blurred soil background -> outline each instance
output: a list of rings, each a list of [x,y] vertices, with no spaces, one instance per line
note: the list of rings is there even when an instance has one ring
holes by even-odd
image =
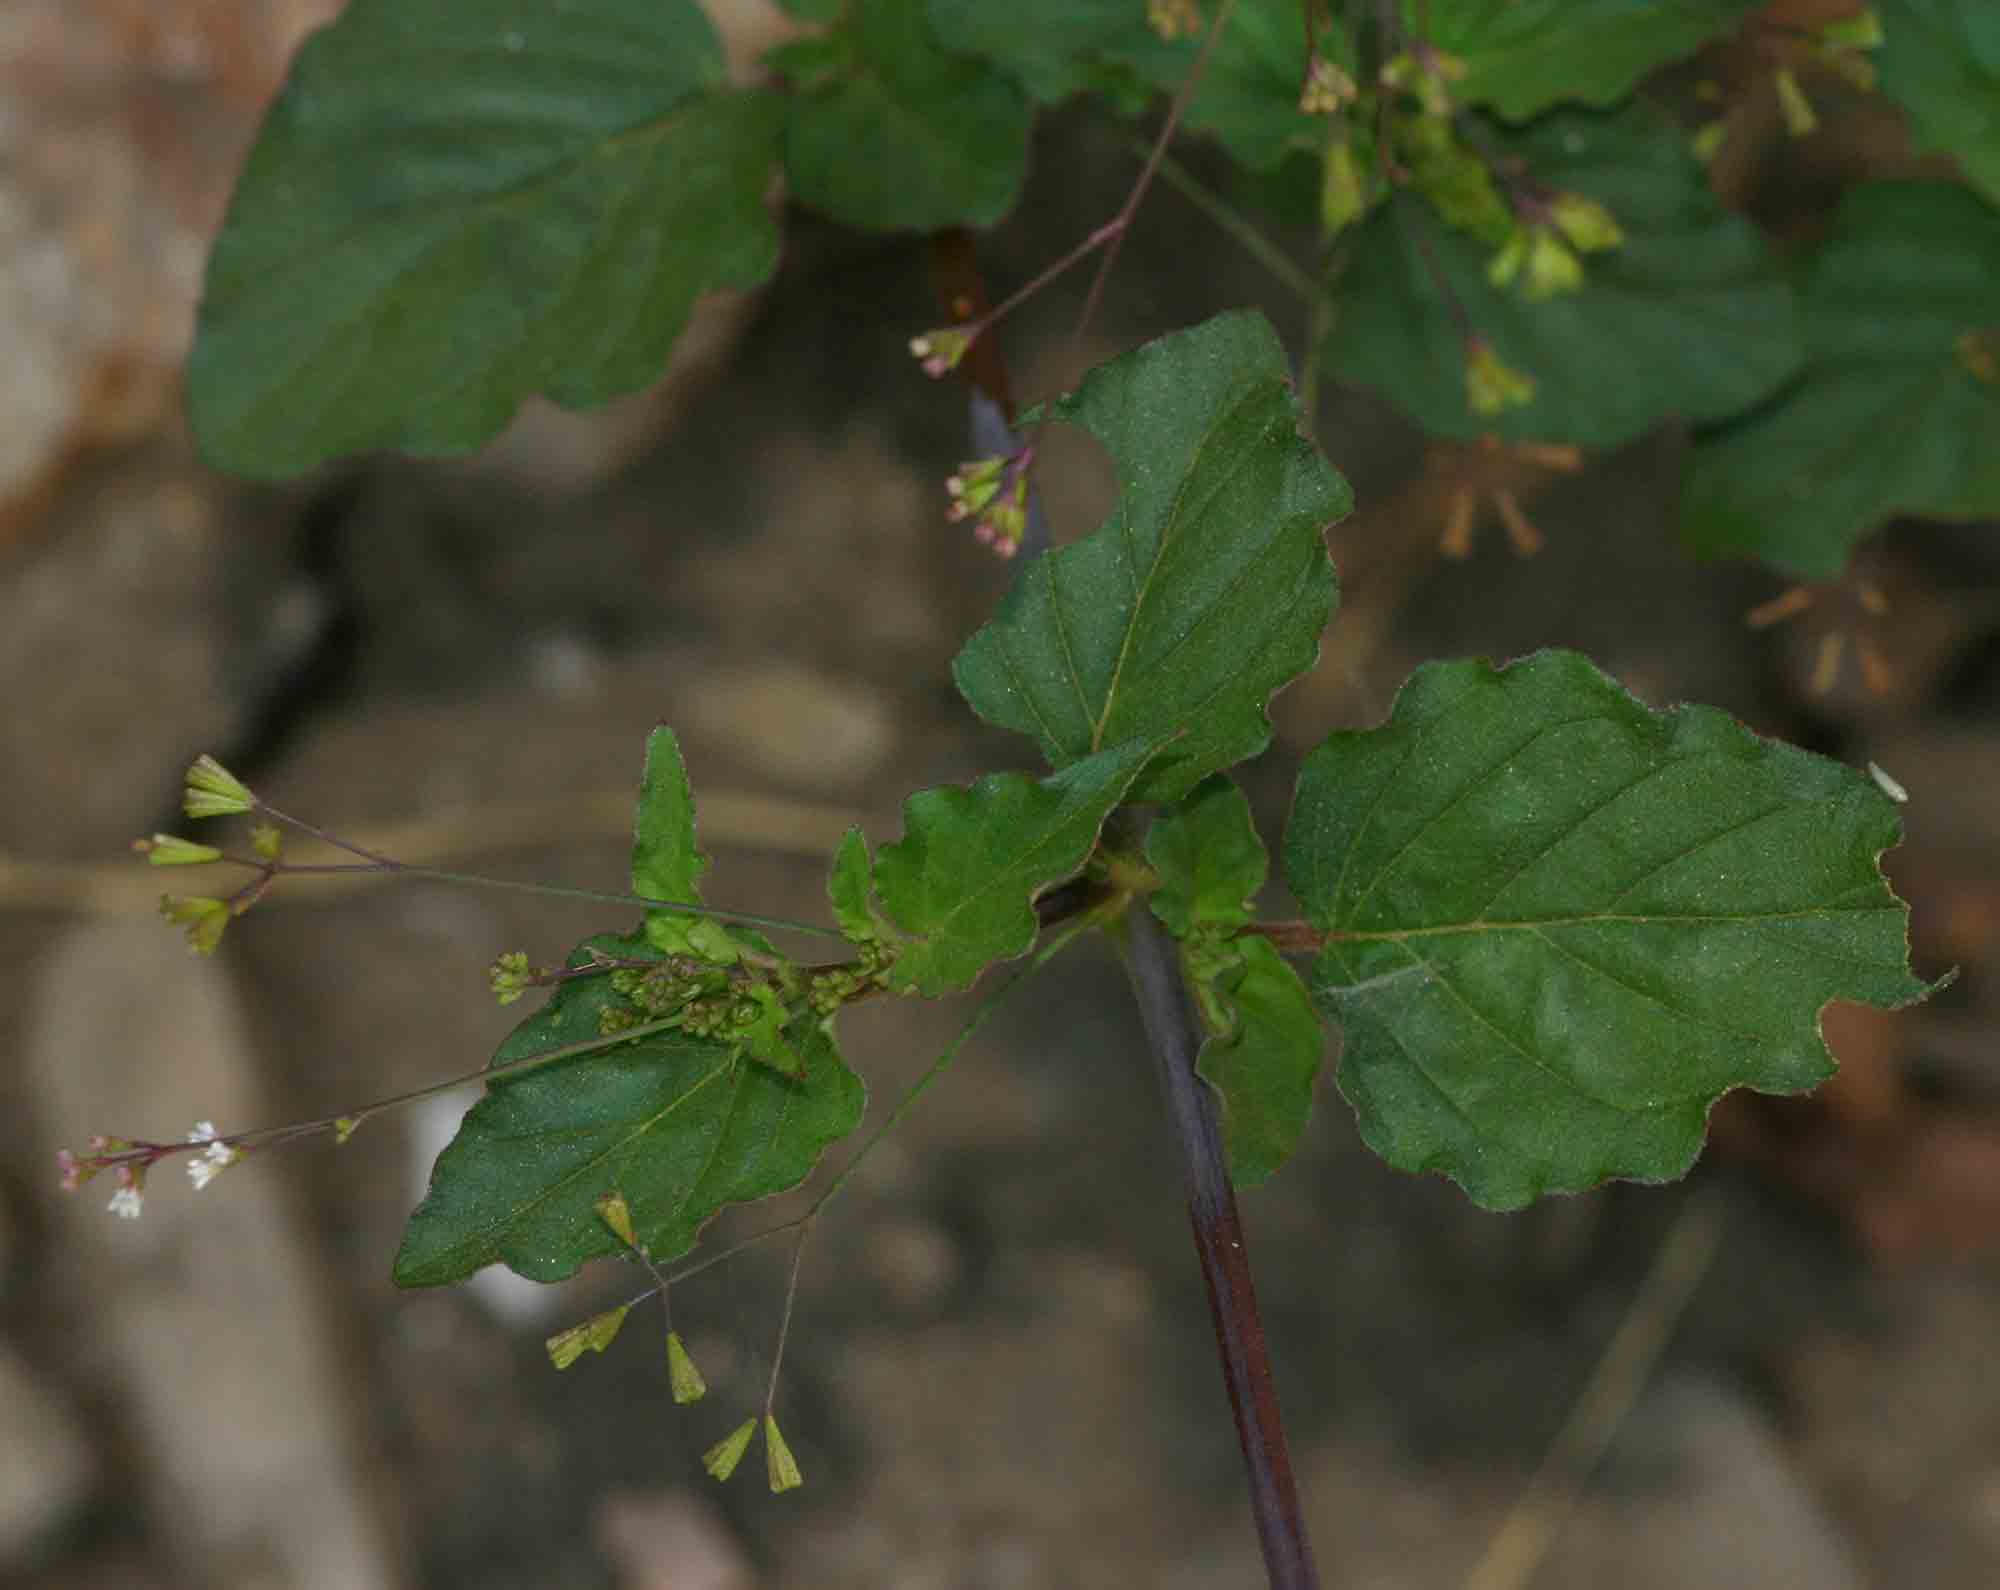
[[[54,1150],[100,1130],[158,1138],[322,1114],[477,1067],[519,1014],[494,1008],[484,968],[504,948],[547,962],[617,911],[425,884],[280,889],[200,961],[151,912],[161,881],[123,854],[132,836],[173,827],[180,769],[209,750],[283,807],[417,861],[618,889],[644,734],[668,720],[686,745],[721,905],[821,917],[824,856],[850,819],[887,841],[907,791],[1026,761],[1024,744],[980,730],[953,695],[948,664],[1010,574],[942,520],[942,479],[966,449],[962,393],[923,382],[903,341],[937,319],[916,240],[864,240],[792,214],[781,275],[762,293],[708,304],[659,388],[587,417],[535,407],[491,450],[457,463],[362,460],[279,490],[220,479],[195,459],[178,386],[207,239],[288,51],[338,0],[3,0],[0,13],[0,629],[12,795],[0,816],[0,1042],[0,1583],[37,1590],[872,1587],[1245,1586],[1262,1582],[1171,1152],[1119,968],[1088,948],[1000,1017],[823,1224],[807,1252],[779,1407],[809,1485],[773,1499],[754,1456],[730,1486],[707,1481],[698,1454],[756,1404],[778,1320],[786,1256],[775,1243],[676,1291],[676,1317],[713,1387],[695,1410],[670,1403],[656,1317],[635,1316],[611,1351],[557,1375],[541,1341],[630,1290],[629,1273],[401,1295],[388,1279],[400,1227],[469,1093],[233,1170],[198,1196],[164,1167],[137,1223],[57,1192]],[[1579,646],[1655,704],[1693,698],[1908,785],[1907,842],[1887,863],[1913,910],[1917,968],[1960,979],[1921,1011],[1827,1013],[1843,1073],[1814,1100],[1727,1099],[1703,1164],[1684,1186],[1611,1189],[1500,1218],[1368,1157],[1329,1081],[1308,1151],[1247,1205],[1257,1272],[1324,1576],[1343,1587],[1981,1587],[2000,1583],[2000,1062],[2000,543],[1991,526],[1895,525],[1786,624],[1744,623],[1784,582],[1747,566],[1694,566],[1672,543],[1678,437],[1589,460],[1431,448],[1363,396],[1333,394],[1318,432],[1363,505],[1333,536],[1344,598],[1320,668],[1278,700],[1278,743],[1243,776],[1274,839],[1297,758],[1331,728],[1375,722],[1419,659]],[[1017,389],[1041,394],[1124,346],[1236,303],[1262,303],[1292,337],[1303,317],[1180,198],[1152,198],[1086,347],[1066,343],[1081,286],[1032,305],[1005,333]],[[1045,126],[1024,207],[980,246],[997,296],[1111,213],[1137,168],[1122,135],[1076,115]],[[860,1011],[842,1034],[880,1112],[957,1030],[967,1005]],[[1087,530],[1110,501],[1104,462],[1068,438],[1046,480],[1059,537]],[[1770,175],[1753,126],[1722,169],[1750,204],[1826,192]],[[782,24],[770,10],[721,8],[744,60]],[[1893,127],[1825,159],[1893,160]]]

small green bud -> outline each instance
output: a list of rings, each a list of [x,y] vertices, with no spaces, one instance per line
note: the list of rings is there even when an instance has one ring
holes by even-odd
[[[595,1202],[595,1208],[600,1218],[627,1247],[638,1251],[640,1247],[631,1218],[629,1206],[622,1194],[614,1190],[601,1195]]]
[[[185,776],[183,811],[191,818],[236,814],[251,811],[257,802],[251,792],[213,757],[203,754],[189,768]]]
[[[799,1487],[803,1483],[802,1474],[790,1449],[783,1437],[774,1416],[766,1414],[764,1421],[766,1440],[768,1478],[771,1491],[775,1494]]]
[[[1579,290],[1584,282],[1583,266],[1575,253],[1551,230],[1537,227],[1531,229],[1523,296],[1531,302],[1539,302]]]
[[[1808,136],[1817,130],[1818,122],[1814,108],[1789,67],[1780,67],[1774,75],[1774,83],[1782,116],[1789,134],[1796,139]]]
[[[718,1481],[727,1481],[733,1474],[745,1453],[756,1430],[756,1419],[747,1419],[728,1435],[708,1449],[702,1460],[705,1470]]]
[[[218,945],[229,922],[230,910],[226,902],[210,897],[189,897],[166,895],[161,898],[160,911],[168,921],[184,928],[191,948],[195,953],[212,954]]]
[[[518,1000],[532,983],[532,973],[525,951],[503,952],[489,969],[489,984],[499,1004],[505,1006]]]
[[[1527,257],[1529,240],[1527,227],[1517,227],[1510,235],[1503,246],[1488,262],[1487,273],[1489,282],[1496,287],[1506,287],[1514,281]]]
[[[274,862],[279,859],[282,849],[282,834],[274,824],[260,824],[252,829],[251,840],[253,850],[262,860]]]
[[[1321,193],[1320,216],[1323,233],[1330,239],[1360,218],[1368,208],[1367,185],[1358,159],[1351,143],[1342,140],[1327,151]]]
[[[1705,165],[1712,162],[1727,140],[1729,129],[1728,118],[1722,117],[1711,121],[1698,128],[1690,139],[1690,149],[1695,159]]]
[[[1817,30],[1817,37],[1822,44],[1845,49],[1872,50],[1880,47],[1884,41],[1884,33],[1879,16],[1871,5],[1854,15],[1823,23]]]
[[[1532,377],[1505,364],[1489,344],[1482,339],[1474,338],[1466,346],[1466,380],[1469,405],[1476,414],[1493,415],[1513,407],[1523,406],[1533,401],[1536,385]]]
[[[1613,215],[1604,205],[1581,194],[1566,192],[1557,195],[1550,207],[1551,219],[1568,244],[1583,252],[1595,252],[1620,246],[1624,240],[1622,231]]]
[[[222,852],[215,847],[199,844],[172,835],[156,834],[151,838],[132,841],[132,849],[145,856],[150,865],[162,866],[201,865],[221,859]]]
[[[707,1389],[705,1381],[687,1350],[678,1332],[670,1331],[667,1338],[669,1373],[673,1398],[676,1404],[685,1405],[698,1401],[705,1395]]]
[[[603,1352],[616,1337],[630,1308],[628,1304],[597,1315],[586,1321],[548,1337],[545,1346],[553,1366],[559,1370],[568,1368],[586,1351]]]
[[[352,1136],[362,1123],[362,1118],[355,1116],[343,1116],[337,1118],[333,1124],[334,1138],[336,1145],[344,1145]]]

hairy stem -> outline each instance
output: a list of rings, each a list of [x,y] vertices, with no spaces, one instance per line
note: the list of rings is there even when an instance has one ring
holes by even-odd
[[[1127,965],[1166,1097],[1170,1121],[1181,1146],[1188,1211],[1209,1295],[1216,1337],[1250,1487],[1252,1507],[1270,1586],[1275,1590],[1304,1590],[1319,1584],[1300,1509],[1237,1206],[1229,1179],[1214,1104],[1195,1070],[1199,1042],[1173,940],[1142,897],[1125,916]]]

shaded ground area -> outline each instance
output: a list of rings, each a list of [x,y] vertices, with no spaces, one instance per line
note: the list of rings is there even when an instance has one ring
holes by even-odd
[[[0,1581],[25,1586],[1208,1586],[1258,1583],[1254,1546],[1170,1151],[1120,971],[1087,947],[1001,1016],[822,1227],[807,1254],[780,1405],[809,1486],[774,1500],[751,1464],[726,1488],[700,1474],[699,1453],[757,1402],[776,1329],[787,1255],[772,1244],[677,1292],[676,1315],[714,1389],[696,1411],[671,1405],[657,1328],[636,1317],[609,1354],[556,1375],[541,1339],[623,1294],[627,1274],[406,1296],[387,1281],[399,1228],[465,1097],[232,1171],[198,1196],[163,1177],[137,1224],[54,1194],[53,1148],[99,1130],[164,1135],[317,1114],[476,1067],[513,1021],[484,995],[484,966],[503,948],[549,960],[616,911],[424,884],[278,896],[236,927],[214,961],[190,961],[119,850],[171,818],[180,767],[213,749],[281,806],[440,864],[615,889],[644,734],[659,719],[682,732],[724,905],[821,917],[823,858],[850,817],[889,839],[905,792],[1024,761],[1025,746],[978,729],[951,692],[948,663],[1008,574],[941,521],[942,479],[962,450],[962,414],[913,372],[902,341],[932,315],[916,250],[793,220],[782,277],[759,299],[712,308],[696,358],[661,390],[588,421],[537,413],[490,455],[457,466],[370,462],[283,490],[243,489],[202,472],[166,398],[121,433],[105,426],[16,502],[0,590],[17,795],[4,814],[8,1137],[0,1145]],[[1500,1218],[1371,1159],[1329,1081],[1309,1149],[1248,1207],[1260,1286],[1327,1582],[1387,1587],[1463,1584],[1498,1539],[1481,1586],[1691,1586],[1991,1585],[2000,1562],[2000,1275],[1992,1265],[2000,887],[1991,794],[2000,771],[2000,544],[1987,528],[1899,527],[1866,555],[1890,607],[1866,632],[1894,673],[1871,693],[1852,662],[1818,691],[1833,603],[1768,632],[1741,621],[1779,586],[1754,570],[1692,566],[1671,545],[1672,437],[1564,473],[1476,453],[1439,460],[1364,399],[1340,395],[1320,415],[1321,438],[1364,506],[1334,537],[1346,590],[1321,668],[1279,700],[1280,742],[1243,776],[1273,838],[1298,756],[1332,728],[1373,721],[1422,657],[1580,646],[1652,702],[1697,699],[1908,784],[1910,841],[1890,866],[1914,906],[1920,969],[1963,968],[1959,983],[1921,1013],[1828,1020],[1848,1069],[1819,1101],[1730,1101],[1705,1164],[1684,1187],[1613,1189]],[[1072,356],[1073,296],[1029,310],[1008,345],[1020,386],[1040,391],[1131,341],[1237,302],[1264,302],[1288,333],[1300,317],[1177,200],[1162,196],[1119,267],[1107,325]],[[995,283],[1018,281],[1110,210],[1134,166],[1123,145],[1070,122],[1046,130],[1028,210],[985,244]],[[857,1012],[845,1043],[881,1111],[931,1062],[971,1006]],[[1618,1432],[1588,1486],[1502,1531],[1581,1399]],[[1518,491],[1548,545],[1522,560],[1489,523],[1464,562],[1438,554],[1454,492],[1469,480]],[[1108,502],[1100,460],[1059,447],[1048,493],[1061,532],[1085,530]],[[1585,1395],[1611,1348],[1630,1381]]]

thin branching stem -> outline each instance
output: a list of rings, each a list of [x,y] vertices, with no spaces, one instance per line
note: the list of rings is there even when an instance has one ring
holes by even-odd
[[[1165,121],[1144,166],[1114,222],[1118,229],[1106,250],[1091,285],[1072,338],[1078,345],[1093,321],[1110,274],[1134,216],[1142,202],[1178,130],[1181,119],[1199,85],[1217,45],[1233,14],[1236,0],[1223,0],[1189,71],[1175,95]]]

